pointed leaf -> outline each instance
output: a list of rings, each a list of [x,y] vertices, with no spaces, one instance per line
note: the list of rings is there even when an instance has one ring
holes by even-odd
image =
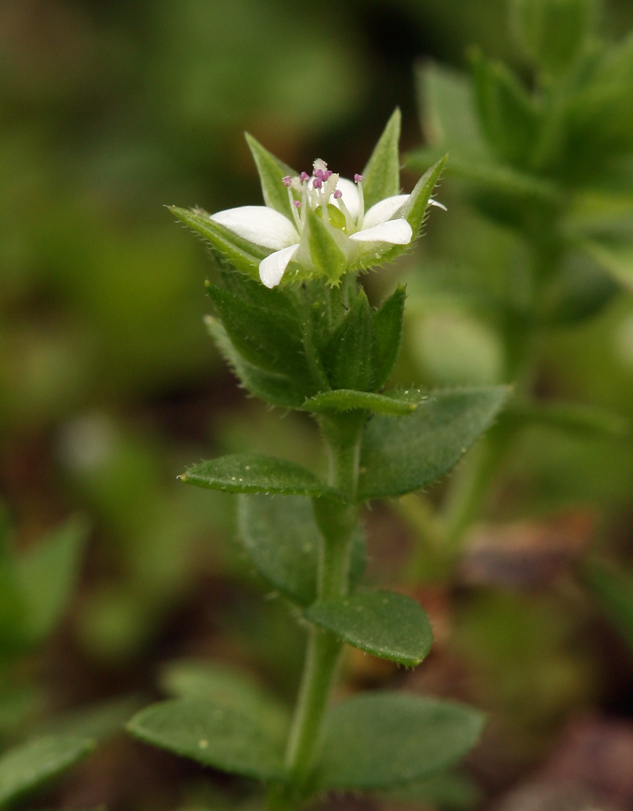
[[[633,241],[608,242],[595,240],[591,242],[586,242],[583,247],[614,279],[629,290],[633,292]]]
[[[16,576],[24,596],[27,612],[25,632],[32,643],[40,641],[52,632],[62,616],[71,599],[78,574],[82,553],[88,536],[88,525],[83,521],[75,517],[19,558],[16,563]]]
[[[255,279],[259,279],[259,265],[262,259],[269,255],[270,251],[262,248],[244,239],[220,224],[210,219],[209,215],[205,215],[173,206],[168,208],[173,215],[191,229],[202,236],[220,256],[227,260],[238,269]]]
[[[315,520],[311,499],[299,497],[270,498],[266,496],[244,495],[239,498],[238,515],[239,536],[250,559],[257,570],[271,585],[292,600],[302,605],[310,605],[316,598],[316,585],[321,536]],[[362,531],[359,527],[354,536],[350,565],[350,579],[353,585],[360,579],[365,567],[365,539]]]
[[[159,679],[162,690],[175,698],[198,698],[211,701],[228,710],[244,714],[253,719],[264,729],[269,737],[283,743],[287,735],[290,719],[289,709],[265,690],[254,677],[237,668],[208,661],[191,659],[173,661],[162,667]]]
[[[417,183],[414,189],[402,210],[402,215],[409,223],[415,235],[417,235],[421,227],[432,193],[448,160],[448,156],[444,156],[425,172],[423,176]]]
[[[477,743],[484,725],[484,714],[464,705],[384,691],[359,695],[337,705],[328,714],[321,757],[316,775],[317,788],[324,790],[370,790],[387,788],[427,777],[457,762]]]
[[[631,425],[627,419],[610,411],[596,406],[580,403],[549,402],[543,403],[535,403],[516,401],[511,401],[503,414],[502,419],[517,420],[549,426],[583,435],[614,438],[625,437],[631,433]]]
[[[304,616],[311,622],[333,633],[347,643],[368,653],[410,667],[418,665],[430,651],[434,639],[427,615],[416,601],[399,593],[385,591],[365,592],[331,600],[316,602],[305,611]]]
[[[402,340],[403,320],[406,291],[403,286],[398,286],[395,292],[385,300],[381,307],[373,315],[373,326],[374,338],[372,358],[372,388],[378,390],[382,388],[389,378],[400,351]]]
[[[378,413],[382,413],[394,415],[407,415],[414,411],[423,398],[422,394],[417,390],[397,390],[380,394],[343,389],[321,393],[303,402],[302,410],[313,412],[321,412],[331,410],[346,411],[354,409],[363,409]]]
[[[247,362],[268,372],[300,378],[306,374],[305,357],[301,340],[300,326],[296,318],[268,308],[248,302],[229,291],[216,285],[208,284],[207,291],[215,306],[226,332],[234,346]]]
[[[237,493],[257,493],[291,495],[305,495],[316,497],[327,495],[344,500],[344,496],[336,490],[327,486],[311,471],[293,462],[266,455],[245,453],[225,456],[202,462],[188,469],[179,477],[183,482],[205,488]]]
[[[400,169],[399,146],[401,123],[401,115],[400,110],[396,108],[375,147],[369,160],[362,173],[363,179],[363,190],[366,210],[381,200],[398,194],[400,190]]]
[[[128,731],[134,736],[149,744],[166,749],[180,756],[190,758],[204,765],[264,781],[284,779],[284,770],[282,748],[280,742],[270,737],[256,719],[204,698],[182,698],[154,704],[135,716],[128,724]]]
[[[260,178],[264,200],[266,205],[278,211],[291,219],[292,215],[288,191],[282,180],[284,176],[294,176],[299,174],[267,150],[249,133],[245,133],[245,137],[256,164]]]
[[[95,748],[92,740],[70,735],[50,735],[29,740],[19,746],[4,752],[0,759],[0,807],[32,791],[55,776],[65,771],[87,755]]]
[[[367,390],[371,381],[371,354],[373,339],[373,330],[371,309],[365,292],[361,288],[355,301],[340,327],[332,338],[325,352],[325,364],[332,387],[336,389],[351,389],[361,391]]]
[[[305,399],[307,393],[301,386],[302,382],[285,375],[264,371],[248,363],[236,349],[229,338],[222,324],[216,319],[208,317],[205,321],[208,330],[222,354],[225,358],[244,387],[255,396],[274,405],[286,408],[300,408]]]
[[[366,426],[361,453],[359,491],[361,499],[398,496],[429,485],[446,473],[456,464],[476,440],[490,425],[510,391],[505,385],[467,389],[439,391],[421,403],[412,415],[404,417],[375,416]]]

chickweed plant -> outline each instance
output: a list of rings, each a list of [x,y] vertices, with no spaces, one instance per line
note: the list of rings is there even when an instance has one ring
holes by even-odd
[[[363,505],[375,499],[395,498],[432,484],[452,468],[493,421],[507,397],[506,385],[435,391],[385,389],[401,347],[405,292],[401,286],[376,308],[371,307],[358,275],[393,259],[411,248],[434,202],[431,197],[447,159],[435,161],[409,195],[401,193],[399,169],[400,113],[395,111],[364,169],[351,180],[339,177],[319,158],[310,173],[291,170],[251,137],[246,136],[260,175],[265,206],[244,206],[213,214],[174,208],[173,214],[210,244],[217,271],[206,287],[215,311],[207,328],[246,391],[274,406],[308,412],[317,423],[328,453],[329,473],[324,480],[309,468],[275,457],[251,453],[230,455],[195,464],[180,477],[186,484],[238,494],[239,538],[253,565],[309,630],[305,666],[293,716],[288,723],[273,699],[259,693],[257,699],[227,702],[220,696],[182,696],[147,707],[129,722],[130,733],[146,742],[220,770],[256,779],[267,785],[266,800],[268,811],[298,809],[314,797],[332,792],[394,792],[447,770],[476,744],[484,724],[483,714],[462,704],[387,691],[362,693],[329,705],[344,644],[410,668],[422,663],[434,641],[428,617],[416,601],[400,593],[362,588],[365,542],[360,516]]]

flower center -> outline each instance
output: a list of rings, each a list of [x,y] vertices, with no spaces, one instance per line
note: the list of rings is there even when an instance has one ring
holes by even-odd
[[[340,175],[329,170],[325,161],[318,159],[314,162],[312,175],[308,175],[305,171],[296,177],[286,176],[282,180],[288,191],[294,221],[299,233],[302,233],[306,220],[308,207],[327,222],[350,235],[362,228],[364,213],[364,203],[361,174],[355,174],[354,178],[359,200],[358,213],[354,218],[345,202],[343,191],[338,187]],[[342,181],[348,185],[351,181]]]

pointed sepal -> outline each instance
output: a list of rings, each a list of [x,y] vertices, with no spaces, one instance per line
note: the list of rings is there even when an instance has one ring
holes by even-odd
[[[251,134],[245,132],[245,137],[255,162],[259,174],[263,196],[266,205],[278,211],[292,220],[291,206],[287,189],[283,182],[284,177],[298,175],[295,171],[262,146]]]
[[[366,210],[381,200],[398,194],[400,190],[400,170],[399,143],[401,127],[401,111],[396,107],[373,151],[371,156],[362,173],[363,181],[363,188]]]

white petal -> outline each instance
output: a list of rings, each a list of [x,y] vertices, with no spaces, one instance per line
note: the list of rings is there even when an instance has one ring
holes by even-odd
[[[263,247],[278,250],[297,243],[299,239],[299,235],[296,229],[289,219],[279,212],[266,206],[244,206],[221,211],[211,215],[211,219],[221,224],[243,238]]]
[[[409,195],[397,195],[383,199],[370,208],[364,216],[362,228],[367,229],[391,219],[404,204],[408,199]]]
[[[259,269],[260,277],[262,282],[266,287],[271,288],[279,284],[288,265],[300,247],[296,244],[275,252],[260,262]]]
[[[362,230],[350,236],[351,240],[363,242],[383,242],[391,244],[404,245],[408,244],[412,241],[413,233],[412,228],[406,220],[402,219],[391,220],[377,225],[371,228]]]
[[[353,181],[345,178],[339,178],[336,188],[342,192],[342,199],[354,220],[358,218],[360,211],[360,199],[356,185]],[[338,201],[332,197],[332,202],[338,207]]]

